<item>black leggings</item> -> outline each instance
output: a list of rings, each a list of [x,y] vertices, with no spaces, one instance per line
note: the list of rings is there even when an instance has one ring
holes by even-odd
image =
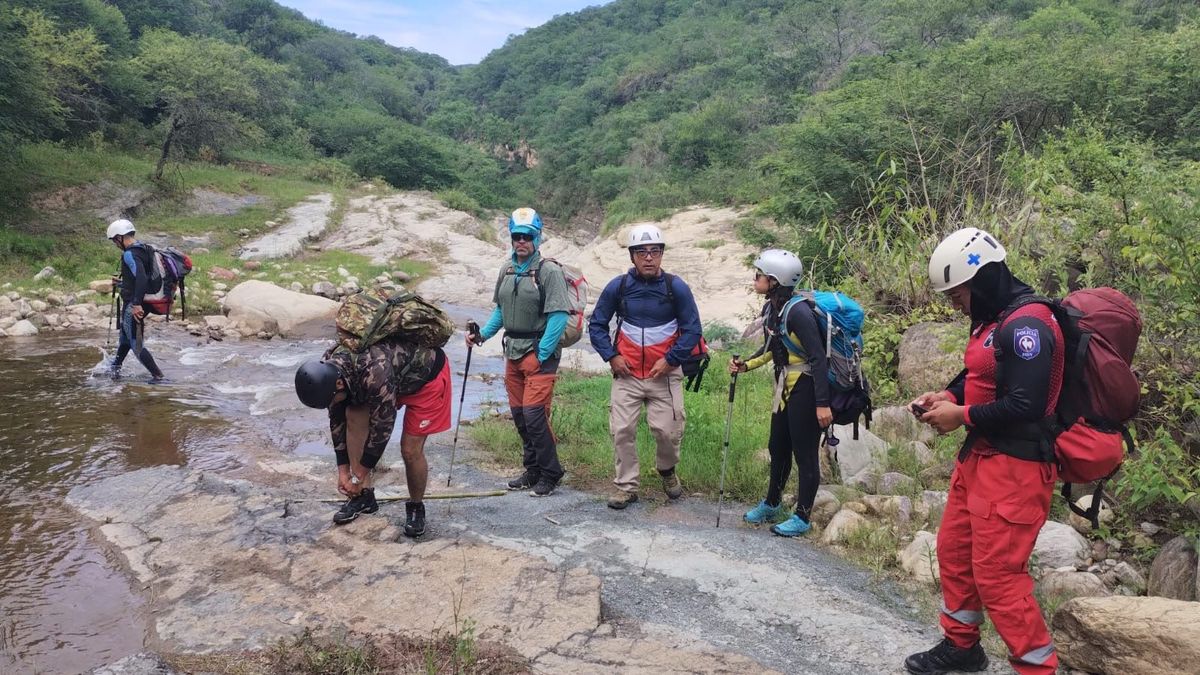
[[[823,431],[817,421],[814,388],[811,376],[803,375],[789,393],[786,405],[782,411],[774,411],[771,418],[770,438],[768,446],[770,457],[770,481],[766,498],[767,505],[777,506],[781,503],[782,493],[790,475],[793,456],[798,468],[798,491],[795,513],[806,522],[810,522],[810,514],[820,482],[820,470],[818,450],[821,437]]]

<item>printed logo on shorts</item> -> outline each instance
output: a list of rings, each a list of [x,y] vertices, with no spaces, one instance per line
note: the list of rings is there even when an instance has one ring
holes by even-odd
[[[427,419],[423,419],[419,424],[419,429],[423,429],[425,428],[431,424],[431,420]]]
[[[1032,360],[1040,354],[1040,336],[1038,331],[1034,328],[1018,328],[1014,334],[1014,348],[1017,355],[1026,360]]]

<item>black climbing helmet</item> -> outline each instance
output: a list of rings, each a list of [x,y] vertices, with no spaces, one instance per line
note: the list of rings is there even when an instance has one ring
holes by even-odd
[[[339,370],[333,365],[324,361],[315,360],[304,363],[296,372],[295,383],[296,392],[300,401],[307,406],[320,409],[328,408],[337,392],[336,384],[341,375]]]

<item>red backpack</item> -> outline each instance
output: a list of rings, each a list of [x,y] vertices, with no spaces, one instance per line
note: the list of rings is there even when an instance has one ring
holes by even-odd
[[[1033,302],[1048,305],[1062,329],[1065,343],[1064,380],[1058,403],[1049,425],[1060,477],[1064,483],[1062,493],[1072,511],[1089,520],[1097,529],[1104,484],[1121,466],[1127,446],[1130,453],[1135,445],[1126,425],[1138,412],[1141,386],[1131,366],[1142,329],[1141,318],[1133,300],[1111,287],[1077,290],[1059,301],[1033,296],[1023,298],[1006,312]],[[1071,495],[1071,483],[1098,482],[1089,508],[1085,510],[1075,505]]]

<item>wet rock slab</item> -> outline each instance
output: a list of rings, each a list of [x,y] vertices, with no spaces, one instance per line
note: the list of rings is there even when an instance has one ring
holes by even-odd
[[[175,467],[156,467],[118,476],[71,490],[68,503],[99,523],[98,532],[124,556],[130,571],[150,592],[157,637],[173,650],[203,652],[265,647],[304,628],[342,628],[369,634],[407,633],[425,636],[454,630],[465,619],[473,620],[478,638],[506,643],[539,666],[563,672],[667,672],[765,672],[751,660],[678,639],[667,642],[642,634],[617,634],[611,625],[600,623],[600,579],[582,567],[555,564],[523,552],[443,533],[421,542],[406,540],[388,517],[365,517],[341,529],[329,524],[330,504],[286,500],[286,491]]]

